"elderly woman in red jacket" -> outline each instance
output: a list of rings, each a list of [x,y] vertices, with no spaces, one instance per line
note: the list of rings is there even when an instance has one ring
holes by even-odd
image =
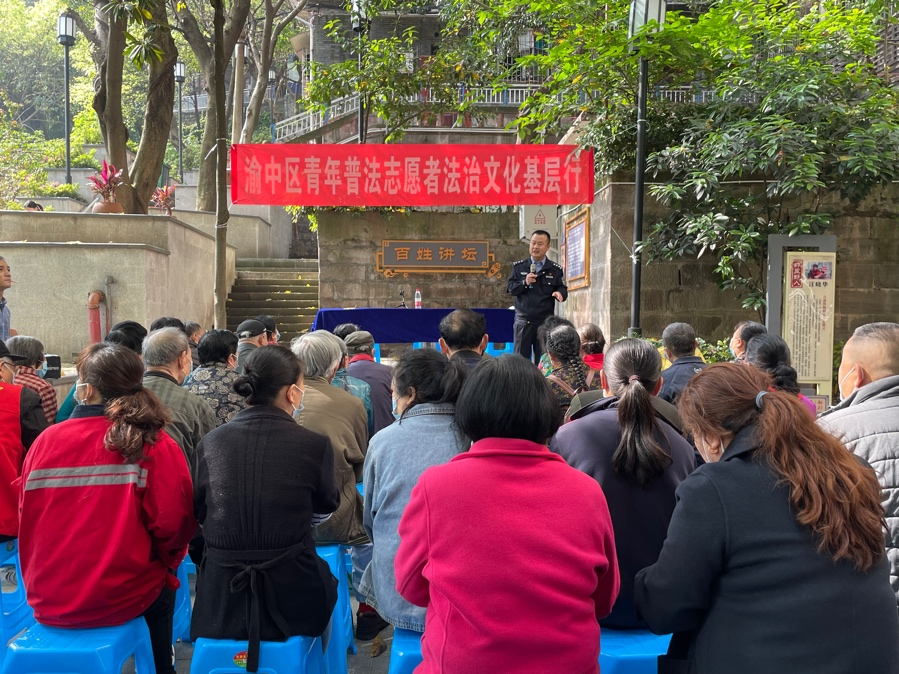
[[[611,519],[601,488],[592,478],[570,467],[544,445],[561,424],[561,408],[538,371],[519,355],[505,355],[482,364],[464,385],[456,405],[456,419],[461,431],[475,442],[469,451],[424,472],[413,492],[398,529],[401,540],[395,562],[398,592],[411,603],[427,608],[420,674],[436,672],[597,673],[601,631],[597,620],[608,615],[618,593],[619,581]]]

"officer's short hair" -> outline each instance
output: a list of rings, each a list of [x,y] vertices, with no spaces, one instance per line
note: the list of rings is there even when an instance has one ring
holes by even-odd
[[[539,229],[532,232],[531,238],[533,238],[533,236],[538,235],[545,236],[549,245],[551,242],[551,236],[548,231],[543,230]]]

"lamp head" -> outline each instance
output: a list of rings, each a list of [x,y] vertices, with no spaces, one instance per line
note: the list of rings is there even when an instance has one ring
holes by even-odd
[[[183,61],[179,60],[174,64],[174,78],[176,82],[181,83],[185,82],[186,78],[186,67]]]
[[[647,24],[654,21],[658,24],[660,31],[665,21],[667,5],[666,0],[631,0],[629,21],[628,28],[628,36],[630,40]]]
[[[57,25],[57,38],[59,43],[67,47],[72,47],[75,43],[76,25],[73,17],[69,15],[66,10],[59,15]]]

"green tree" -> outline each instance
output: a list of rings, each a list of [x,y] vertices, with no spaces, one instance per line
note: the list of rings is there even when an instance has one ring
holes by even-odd
[[[652,188],[652,193],[673,209],[668,217],[654,225],[645,249],[653,256],[666,258],[710,254],[717,258],[716,274],[721,287],[739,290],[747,308],[763,308],[768,234],[818,234],[830,228],[833,215],[826,207],[833,194],[856,205],[876,187],[896,180],[899,163],[899,95],[876,71],[873,62],[885,18],[875,3],[828,0],[812,6],[784,0],[725,0],[711,7],[694,22],[681,23],[662,40],[646,46],[648,52],[677,44],[709,73],[704,84],[713,92],[709,104],[692,110],[681,141],[650,156],[650,166],[667,181]]]

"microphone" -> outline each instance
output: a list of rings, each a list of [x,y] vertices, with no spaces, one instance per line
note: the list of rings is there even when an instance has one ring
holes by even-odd
[[[532,262],[530,266],[530,273],[532,274],[536,274],[537,272],[537,264]],[[533,288],[533,284],[531,284],[527,286],[529,289]]]

